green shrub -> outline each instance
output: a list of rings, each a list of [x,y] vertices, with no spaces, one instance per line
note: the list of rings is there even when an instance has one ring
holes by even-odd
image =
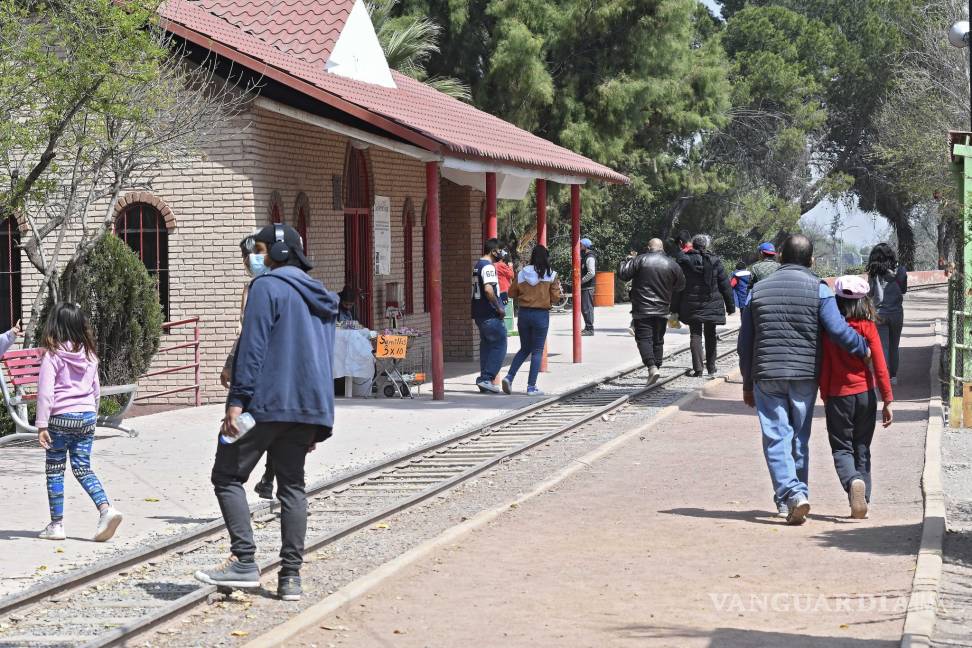
[[[101,239],[85,257],[67,265],[59,281],[61,300],[79,304],[88,317],[97,340],[101,385],[116,385],[136,382],[146,371],[159,347],[163,320],[156,282],[133,251],[119,237],[108,235]],[[53,300],[49,298],[39,321],[44,322]],[[37,345],[43,328],[42,323],[37,330]]]

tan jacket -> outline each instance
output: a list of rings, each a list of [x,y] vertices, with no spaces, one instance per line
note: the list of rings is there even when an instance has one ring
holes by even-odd
[[[528,266],[519,272],[509,291],[509,296],[517,301],[517,305],[521,308],[533,308],[550,310],[553,303],[559,301],[561,294],[560,285],[555,273],[542,279],[538,277],[532,266]]]

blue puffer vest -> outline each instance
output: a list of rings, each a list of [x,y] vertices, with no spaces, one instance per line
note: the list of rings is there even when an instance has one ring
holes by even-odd
[[[755,333],[753,367],[753,380],[791,380],[816,379],[822,347],[819,341],[819,278],[809,269],[800,265],[788,264],[758,282],[752,289],[750,308]]]

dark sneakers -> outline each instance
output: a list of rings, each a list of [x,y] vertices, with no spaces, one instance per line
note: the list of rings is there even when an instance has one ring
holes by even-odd
[[[231,556],[219,566],[210,569],[197,571],[194,575],[197,580],[207,584],[222,587],[245,589],[259,588],[260,584],[260,573],[257,564],[253,561],[242,563],[235,556]]]
[[[273,480],[261,480],[254,488],[254,492],[262,499],[273,499]]]
[[[280,599],[284,601],[300,601],[302,593],[301,578],[296,575],[280,575],[278,578],[278,585],[277,592]]]

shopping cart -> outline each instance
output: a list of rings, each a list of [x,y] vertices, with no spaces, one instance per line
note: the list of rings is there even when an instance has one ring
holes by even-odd
[[[379,390],[385,397],[414,398],[410,384],[416,380],[416,376],[403,374],[401,368],[403,362],[407,356],[409,346],[412,336],[406,335],[380,335],[375,338],[375,350],[377,381],[377,386]]]

